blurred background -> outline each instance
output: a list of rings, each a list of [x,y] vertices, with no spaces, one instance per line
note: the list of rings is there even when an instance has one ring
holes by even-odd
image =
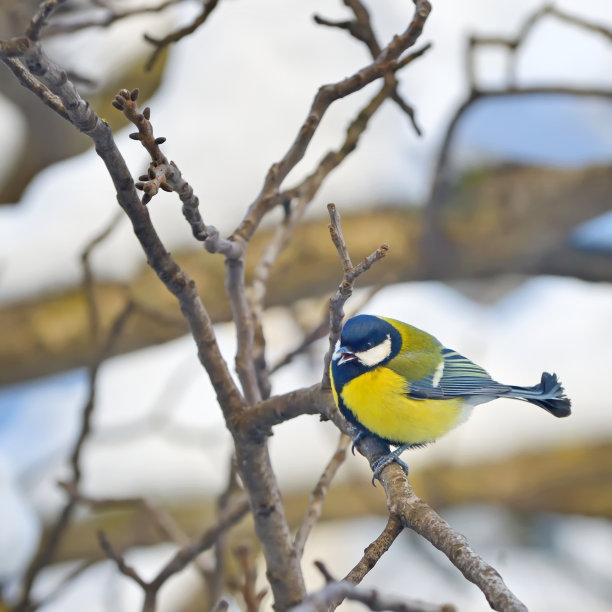
[[[540,1],[437,0],[416,50],[431,41],[433,48],[399,74],[401,95],[415,108],[420,138],[397,105],[388,100],[370,124],[357,149],[324,184],[271,277],[265,321],[269,364],[279,363],[319,324],[342,273],[327,231],[326,202],[335,202],[354,261],[387,242],[391,253],[361,280],[350,307],[411,322],[483,366],[498,380],[519,385],[535,384],[544,370],[558,373],[574,406],[571,418],[558,420],[526,403],[499,401],[479,407],[468,422],[432,446],[406,453],[416,493],[437,509],[502,576],[531,611],[612,611],[612,425],[607,387],[612,361],[612,215],[612,11],[609,0],[559,1],[551,11]],[[46,108],[2,66],[0,70],[0,124],[4,153],[0,173],[0,584],[6,609],[18,602],[20,585],[39,544],[65,506],[66,492],[57,482],[71,479],[69,460],[86,406],[94,406],[92,432],[82,448],[80,492],[90,499],[79,506],[51,562],[34,580],[33,597],[44,611],[139,609],[142,595],[101,552],[95,532],[101,528],[145,578],[153,576],[175,549],[133,505],[96,503],[144,497],[171,514],[187,535],[199,534],[212,518],[217,499],[227,485],[232,447],[216,401],[173,300],[150,271],[126,220],[120,216],[110,179],[87,140]],[[196,191],[204,220],[230,233],[259,192],[268,167],[289,148],[320,84],[336,82],[371,61],[366,47],[340,30],[314,24],[313,13],[335,21],[351,17],[341,2],[297,1],[221,2],[206,24],[161,54],[150,71],[143,70],[152,49],[142,35],[162,36],[193,21],[201,3],[177,2],[168,8],[67,34],[52,29],[60,22],[108,14],[103,2],[68,2],[43,41],[47,52],[68,70],[82,94],[115,129],[116,140],[135,177],[147,171],[148,158],[110,103],[119,87],[140,88],[142,105],[149,104],[156,135],[168,137],[163,149]],[[320,523],[306,546],[304,565],[310,589],[323,584],[311,561],[321,558],[333,574],[342,578],[385,526],[386,506],[381,487],[373,488],[365,459],[349,455],[330,491]],[[477,611],[489,609],[481,593],[424,540],[405,532],[363,583],[387,592]],[[338,431],[314,417],[305,415],[276,429],[270,444],[291,522],[299,526],[311,489],[337,446]],[[223,291],[223,262],[195,245],[176,196],[161,192],[148,207],[165,245],[196,280],[215,322],[221,348],[233,365],[234,339]],[[377,90],[376,84],[331,106],[304,159],[286,181],[287,187],[305,177],[327,151],[340,146],[348,123]],[[320,381],[326,342],[321,339],[273,374],[273,394]],[[193,567],[170,580],[161,593],[160,610],[202,610],[203,580]],[[379,41],[384,44],[411,20],[412,3],[394,0],[368,4]],[[0,1],[1,37],[17,35],[30,18],[27,3]],[[92,364],[129,299],[137,304],[97,371],[94,402],[90,401]],[[251,247],[254,263],[281,217],[275,212]],[[251,542],[247,525],[232,533],[233,544]],[[243,606],[239,594],[230,591],[231,607]]]

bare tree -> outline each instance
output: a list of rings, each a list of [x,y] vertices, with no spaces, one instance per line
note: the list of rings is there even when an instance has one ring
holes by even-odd
[[[336,580],[320,565],[327,584],[321,591],[307,594],[300,561],[306,540],[319,517],[322,501],[355,431],[333,407],[328,372],[330,356],[340,332],[347,300],[351,297],[355,281],[388,252],[388,245],[371,245],[371,255],[354,265],[336,207],[329,204],[330,237],[339,254],[339,288],[330,300],[328,317],[310,338],[329,333],[329,350],[321,367],[321,383],[271,397],[270,366],[266,360],[266,339],[262,322],[270,272],[292,238],[295,228],[326,177],[357,149],[361,135],[385,100],[392,100],[420,133],[415,111],[398,90],[400,72],[426,53],[429,44],[414,50],[432,8],[428,0],[415,0],[412,20],[386,44],[378,42],[367,10],[360,0],[343,0],[353,17],[341,23],[317,16],[317,24],[345,30],[367,46],[373,60],[350,76],[318,88],[305,118],[283,156],[270,166],[260,191],[227,238],[201,216],[198,198],[177,164],[163,154],[164,137],[156,136],[151,117],[155,109],[139,107],[139,90],[121,89],[111,104],[136,127],[131,137],[145,148],[150,158],[148,172],[134,181],[106,123],[92,110],[66,72],[46,55],[42,38],[89,27],[103,27],[138,11],[159,11],[179,1],[163,2],[140,9],[118,10],[104,0],[95,2],[101,13],[53,17],[63,0],[44,0],[21,35],[0,41],[0,56],[19,82],[62,118],[90,138],[115,187],[118,203],[130,222],[151,268],[173,296],[193,338],[205,376],[210,379],[235,447],[234,467],[219,505],[218,520],[196,539],[191,541],[163,510],[142,499],[92,499],[80,491],[82,450],[89,437],[95,404],[98,368],[136,311],[155,318],[160,314],[130,298],[107,334],[100,331],[95,295],[87,291],[92,340],[98,355],[89,369],[89,393],[79,433],[72,450],[69,479],[63,483],[67,501],[25,575],[16,611],[31,611],[43,603],[34,599],[33,589],[42,569],[52,563],[62,538],[78,506],[133,505],[147,513],[167,539],[178,544],[178,550],[152,580],[144,580],[103,532],[98,539],[105,554],[116,563],[117,570],[143,588],[143,610],[155,611],[160,587],[209,548],[215,548],[217,559],[215,569],[198,567],[210,588],[210,608],[222,609],[224,540],[227,532],[250,511],[266,565],[266,575],[276,610],[331,610],[346,598],[358,600],[373,610],[452,610],[452,606],[437,606],[422,602],[392,600],[384,594],[357,586],[405,528],[412,529],[444,553],[467,579],[478,586],[494,610],[519,611],[527,609],[507,587],[498,572],[475,553],[465,539],[414,493],[406,475],[397,464],[388,465],[379,476],[387,497],[388,525],[343,580]],[[181,267],[167,250],[153,225],[146,206],[160,190],[177,193],[193,236],[211,256],[220,255],[225,260],[227,297],[235,323],[237,344],[235,366],[240,385],[236,384],[220,351],[207,306],[189,272]],[[332,420],[342,434],[337,449],[313,491],[302,526],[293,534],[287,520],[277,479],[270,462],[267,440],[272,428],[305,413]],[[331,149],[298,184],[286,186],[287,176],[306,153],[325,113],[334,102],[352,94],[375,82],[379,89],[353,118],[340,145]],[[245,281],[245,262],[251,255],[249,248],[265,217],[280,207],[285,214],[256,264],[252,282]],[[154,47],[148,66],[158,60],[160,50],[196,30],[223,4],[215,0],[206,0],[194,23],[161,39],[147,38]],[[263,594],[255,589],[248,552],[243,549],[237,554],[245,577],[240,587],[248,610],[258,610]],[[356,441],[357,449],[371,464],[388,451],[385,444],[369,436]],[[112,229],[115,220],[83,252],[84,288],[91,288],[90,253]],[[442,181],[436,184],[430,208],[434,216]],[[441,168],[446,161],[447,143],[440,157]],[[437,216],[429,226],[435,235]],[[474,86],[470,101],[480,94]]]

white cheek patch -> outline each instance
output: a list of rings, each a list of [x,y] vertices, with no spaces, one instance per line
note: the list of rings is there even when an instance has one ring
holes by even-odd
[[[435,370],[432,381],[432,386],[436,388],[439,384],[443,374],[444,370],[444,360],[442,360]]]
[[[365,351],[355,353],[356,356],[361,363],[367,367],[371,367],[376,365],[388,358],[391,352],[391,340],[390,335],[387,335],[386,339],[381,343]]]

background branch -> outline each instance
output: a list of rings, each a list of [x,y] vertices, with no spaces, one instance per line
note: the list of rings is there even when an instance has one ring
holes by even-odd
[[[381,594],[375,589],[362,589],[346,581],[335,581],[321,562],[314,563],[325,577],[327,584],[320,590],[309,595],[302,604],[293,608],[291,612],[324,612],[334,607],[334,602],[348,599],[362,603],[369,609],[375,611],[388,610],[394,612],[455,612],[455,606],[446,604],[440,606],[421,601],[395,598]]]
[[[337,448],[334,454],[328,463],[311,494],[309,504],[303,521],[295,536],[294,543],[297,556],[302,557],[305,544],[311,532],[321,515],[323,503],[329,487],[338,470],[346,458],[346,451],[351,440],[346,434],[341,433]]]
[[[202,0],[203,7],[200,14],[191,24],[171,33],[160,39],[145,34],[144,39],[155,47],[145,66],[145,70],[151,70],[163,50],[169,45],[177,42],[196,31],[200,26],[204,24],[217,6],[220,0]]]

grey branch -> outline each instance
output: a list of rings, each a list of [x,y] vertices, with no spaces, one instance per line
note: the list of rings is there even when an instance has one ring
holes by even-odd
[[[323,588],[307,597],[302,604],[293,608],[291,612],[327,612],[334,603],[339,600],[348,599],[362,603],[370,610],[375,611],[408,612],[455,612],[455,607],[449,604],[437,605],[418,600],[402,599],[384,595],[380,593],[375,589],[366,589],[358,587],[346,581],[330,581]]]
[[[127,8],[123,10],[109,6],[104,3],[104,13],[93,13],[81,11],[86,14],[80,14],[74,17],[62,19],[56,19],[44,30],[43,35],[44,38],[76,32],[90,28],[102,28],[107,27],[118,21],[143,14],[160,12],[185,0],[166,0],[156,5]]]
[[[217,524],[207,530],[195,541],[181,547],[151,581],[145,581],[133,567],[127,564],[123,555],[116,551],[104,533],[100,531],[98,535],[101,547],[107,556],[114,561],[119,571],[137,583],[144,590],[144,597],[143,612],[151,612],[155,610],[158,592],[168,578],[181,571],[200,554],[214,545],[220,536],[229,528],[240,520],[249,510],[248,500],[244,499],[226,511]]]

